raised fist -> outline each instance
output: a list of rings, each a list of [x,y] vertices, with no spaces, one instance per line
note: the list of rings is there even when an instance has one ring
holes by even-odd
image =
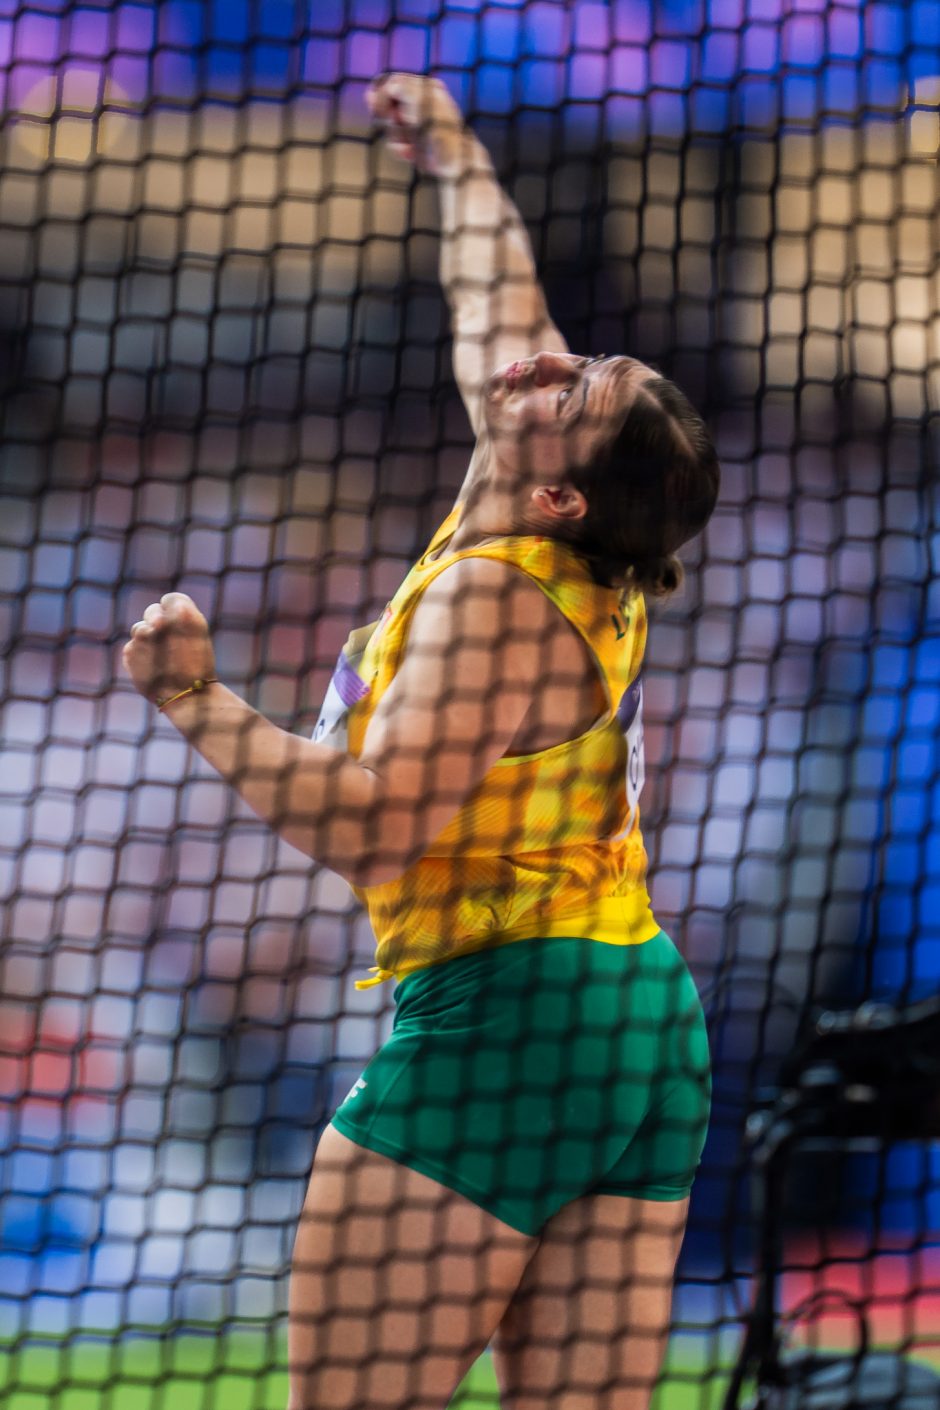
[[[465,126],[461,112],[444,85],[436,79],[408,73],[391,73],[374,80],[367,92],[367,105],[386,133],[388,150],[396,156],[411,162],[421,170],[440,177],[459,175],[467,163],[474,140]]]
[[[205,680],[215,676],[215,661],[207,621],[191,598],[181,592],[171,592],[146,608],[141,619],[132,626],[129,640],[122,650],[123,663],[137,690],[155,703],[191,687],[195,680]]]

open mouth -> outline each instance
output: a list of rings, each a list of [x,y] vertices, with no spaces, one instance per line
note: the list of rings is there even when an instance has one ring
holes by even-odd
[[[503,375],[505,383],[510,390],[514,390],[521,379],[525,370],[525,364],[516,360],[508,367]]]

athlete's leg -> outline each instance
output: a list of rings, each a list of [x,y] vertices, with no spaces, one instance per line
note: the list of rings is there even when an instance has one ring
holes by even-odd
[[[319,1144],[295,1244],[290,1293],[289,1336],[290,1388],[289,1410],[375,1410],[408,1405],[411,1410],[444,1410],[464,1374],[489,1342],[537,1244],[460,1195],[417,1172],[358,1145],[328,1125]]]
[[[593,1193],[567,1204],[548,1222],[498,1330],[494,1351],[504,1410],[646,1410],[659,1372],[669,1330],[674,1272],[687,1218],[688,1199],[664,1202]]]

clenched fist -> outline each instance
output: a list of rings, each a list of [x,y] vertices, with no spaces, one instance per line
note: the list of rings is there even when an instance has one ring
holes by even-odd
[[[476,140],[465,126],[461,112],[443,84],[435,79],[409,73],[391,73],[374,80],[367,92],[367,105],[386,133],[389,152],[414,163],[419,169],[439,177],[457,176],[466,168]]]
[[[156,704],[192,687],[196,680],[204,681],[215,677],[215,660],[206,619],[188,595],[172,591],[147,607],[141,620],[132,625],[129,640],[122,650],[123,663],[137,690]]]

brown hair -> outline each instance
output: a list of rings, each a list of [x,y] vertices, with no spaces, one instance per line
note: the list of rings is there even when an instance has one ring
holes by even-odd
[[[642,383],[618,432],[589,464],[569,471],[568,480],[587,500],[588,509],[571,541],[588,562],[594,580],[606,586],[637,590],[662,597],[678,589],[684,572],[675,551],[704,527],[716,503],[720,475],[717,455],[704,422],[678,387],[658,374]]]

